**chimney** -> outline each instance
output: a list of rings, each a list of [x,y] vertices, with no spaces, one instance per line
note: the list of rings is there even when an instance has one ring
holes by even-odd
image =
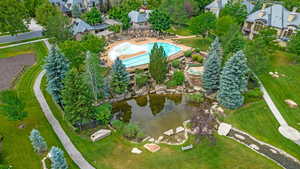
[[[297,14],[296,12],[298,8],[296,7],[294,7],[292,11],[288,16],[288,22],[291,22],[296,18]]]
[[[264,3],[261,10],[260,11],[258,15],[260,17],[261,17],[265,16],[266,12],[265,10],[266,6],[266,4]]]

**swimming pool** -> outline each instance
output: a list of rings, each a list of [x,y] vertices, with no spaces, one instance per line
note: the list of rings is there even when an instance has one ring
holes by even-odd
[[[150,62],[150,57],[151,49],[153,48],[154,44],[155,43],[149,43],[142,45],[137,45],[126,42],[126,43],[121,44],[113,48],[109,55],[112,60],[114,60],[118,57],[124,55],[129,55],[145,51],[146,53],[141,55],[135,56],[127,59],[123,59],[123,64],[127,67],[132,67],[140,65],[147,64]],[[177,53],[182,50],[180,47],[173,45],[169,43],[161,42],[157,42],[157,43],[159,47],[161,46],[163,47],[167,57]]]

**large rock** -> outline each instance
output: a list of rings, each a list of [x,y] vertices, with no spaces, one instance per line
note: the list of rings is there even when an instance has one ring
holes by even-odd
[[[290,99],[286,99],[285,102],[285,103],[289,105],[290,108],[294,108],[298,107],[298,104],[294,101]]]
[[[141,150],[137,148],[133,148],[131,151],[131,153],[136,154],[141,154],[143,152]]]
[[[145,144],[144,146],[148,151],[153,152],[158,152],[156,151],[160,150],[160,146],[156,144],[151,143],[149,144]]]
[[[90,137],[93,142],[97,141],[106,137],[110,135],[111,134],[111,130],[105,129],[100,129],[100,130],[91,135],[91,137]]]
[[[181,126],[180,126],[176,128],[176,134],[184,131],[185,129]]]
[[[173,129],[171,129],[166,131],[162,134],[164,134],[168,136],[170,136],[174,134],[174,133]]]
[[[162,91],[166,90],[167,87],[164,85],[156,85],[155,87],[155,91]]]
[[[232,125],[225,123],[220,123],[218,130],[218,134],[221,135],[226,136],[230,131],[232,127]]]

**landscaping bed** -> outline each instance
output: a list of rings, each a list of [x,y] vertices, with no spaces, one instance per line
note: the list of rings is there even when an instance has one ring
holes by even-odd
[[[0,61],[0,73],[1,71],[0,78],[0,90],[8,89],[8,88],[12,87],[14,81],[24,69],[26,67],[33,65],[35,62],[35,55],[33,54],[25,54],[21,55],[18,55],[14,57],[5,58],[1,58]]]

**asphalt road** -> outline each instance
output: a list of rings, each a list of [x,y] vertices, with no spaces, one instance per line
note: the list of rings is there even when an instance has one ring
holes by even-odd
[[[7,43],[20,41],[30,39],[41,37],[43,36],[42,33],[42,31],[32,31],[34,32],[29,32],[18,34],[14,36],[7,35],[5,36],[0,36],[0,43]]]

